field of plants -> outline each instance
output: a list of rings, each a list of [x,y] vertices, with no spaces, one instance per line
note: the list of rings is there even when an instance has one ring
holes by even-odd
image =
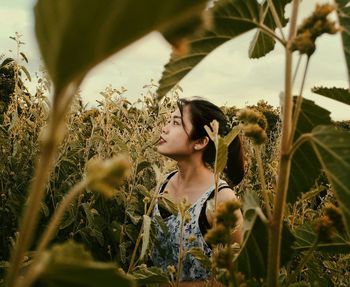
[[[276,44],[283,45],[286,51],[284,103],[281,109],[273,107],[263,100],[243,109],[225,106],[221,108],[232,124],[232,131],[223,139],[213,130],[209,135],[216,144],[215,174],[225,178],[224,167],[227,160],[227,144],[238,134],[242,135],[246,165],[246,177],[235,189],[240,199],[244,220],[244,239],[241,246],[223,240],[234,228],[229,226],[223,230],[213,226],[208,237],[213,247],[213,257],[207,257],[196,246],[184,251],[182,256],[193,256],[213,273],[208,287],[217,281],[226,286],[350,286],[350,121],[332,122],[330,112],[302,96],[311,56],[316,52],[316,39],[326,33],[341,33],[347,67],[350,72],[350,2],[342,0],[316,6],[312,15],[297,26],[298,0],[217,0],[209,10],[203,0],[150,1],[153,3],[104,0],[102,7],[94,1],[84,1],[84,9],[78,19],[73,12],[82,4],[80,0],[38,0],[35,9],[36,34],[46,68],[38,73],[27,68],[30,55],[22,54],[19,34],[14,37],[18,50],[15,56],[0,53],[0,286],[156,286],[160,285],[179,286],[180,269],[170,266],[165,271],[153,265],[150,257],[155,241],[155,223],[167,231],[162,218],[151,216],[156,201],[172,213],[179,213],[184,222],[186,211],[185,205],[176,205],[157,193],[166,174],[176,168],[176,163],[158,154],[155,149],[161,128],[176,105],[176,99],[185,97],[178,82],[215,48],[251,30],[257,30],[249,52],[252,58],[266,57]],[[104,99],[89,107],[84,105],[79,93],[79,85],[92,67],[152,30],[159,30],[174,47],[174,51],[159,83],[146,85],[144,95],[135,104],[129,101],[123,88],[106,87],[101,93]],[[350,105],[350,91],[344,88],[316,86],[313,93]],[[217,222],[233,220],[228,206],[217,211]],[[36,74],[36,92],[30,92],[26,85]],[[301,87],[295,87],[293,79],[297,73],[302,73]],[[284,16],[285,5],[291,5],[291,15]],[[293,56],[304,60],[304,65],[293,62]],[[329,19],[330,12],[337,15],[336,23]],[[87,49],[77,52],[76,45],[83,45]],[[132,18],[138,19],[133,25],[127,21]],[[150,8],[158,6],[157,13]],[[130,30],[124,29],[127,22]]]

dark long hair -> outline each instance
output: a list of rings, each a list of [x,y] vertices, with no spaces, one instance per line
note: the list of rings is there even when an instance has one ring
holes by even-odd
[[[219,124],[219,136],[225,136],[231,130],[230,126],[225,115],[219,107],[208,101],[202,98],[196,97],[189,99],[183,98],[178,100],[177,104],[182,117],[183,115],[183,110],[185,106],[189,106],[190,118],[193,127],[189,135],[189,140],[196,140],[208,136],[204,128],[205,124],[210,127],[210,123],[214,120],[217,120]],[[233,185],[239,184],[243,178],[245,173],[243,150],[241,140],[239,136],[237,136],[228,147],[228,160],[224,172]],[[204,151],[202,158],[203,162],[213,167],[215,160],[215,146],[214,141],[210,140]]]

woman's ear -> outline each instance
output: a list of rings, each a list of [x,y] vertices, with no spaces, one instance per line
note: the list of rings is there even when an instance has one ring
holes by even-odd
[[[194,149],[197,150],[201,150],[205,148],[209,142],[209,138],[210,137],[207,136],[203,137],[197,140],[196,141],[194,145]]]

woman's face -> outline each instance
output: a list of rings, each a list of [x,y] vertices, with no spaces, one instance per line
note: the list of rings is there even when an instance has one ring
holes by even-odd
[[[179,109],[178,109],[172,113],[166,124],[162,129],[161,136],[157,149],[159,153],[174,159],[176,160],[188,156],[193,152],[193,148],[194,144],[189,138],[192,128],[192,124],[190,118],[189,106],[184,106],[183,111],[183,118],[181,121],[181,114]]]

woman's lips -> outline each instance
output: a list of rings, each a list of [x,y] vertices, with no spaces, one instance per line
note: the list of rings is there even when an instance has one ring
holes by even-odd
[[[161,136],[158,142],[158,145],[164,144],[166,142]]]

